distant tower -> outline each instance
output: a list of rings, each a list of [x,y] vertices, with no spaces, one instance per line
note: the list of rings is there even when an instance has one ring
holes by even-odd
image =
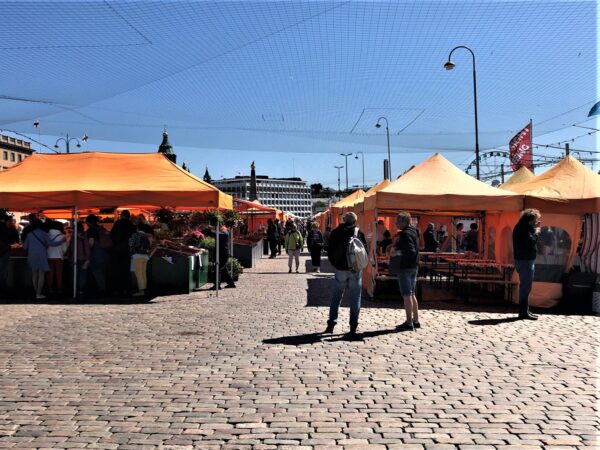
[[[251,166],[251,180],[250,191],[249,200],[252,201],[258,200],[257,189],[257,185],[255,167],[254,161],[252,161]]]
[[[208,168],[206,165],[205,173],[203,179],[206,182],[210,184],[212,184],[212,179],[209,173]]]
[[[173,152],[173,148],[169,142],[168,135],[167,131],[165,126],[163,134],[163,139],[161,144],[159,147],[158,152],[163,154],[171,161],[176,164],[177,160],[177,155]]]

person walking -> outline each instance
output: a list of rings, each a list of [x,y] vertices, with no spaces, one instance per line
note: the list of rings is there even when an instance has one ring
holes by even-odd
[[[49,294],[62,297],[63,293],[63,285],[64,261],[68,248],[68,243],[65,234],[63,224],[57,221],[51,221],[46,223],[46,227],[48,230],[48,235],[51,241],[62,240],[62,245],[49,247],[47,251],[48,255],[49,271],[46,278],[48,287]]]
[[[406,321],[396,328],[401,331],[414,330],[421,327],[418,315],[418,304],[416,296],[416,286],[418,270],[419,256],[419,230],[412,226],[410,213],[403,211],[397,215],[397,226],[400,231],[399,237],[391,253],[392,257],[396,256],[400,256],[400,260],[398,278],[400,293],[403,298],[406,317]]]
[[[49,271],[48,257],[48,253],[47,249],[50,247],[59,246],[64,242],[64,237],[51,240],[44,228],[43,222],[39,219],[32,220],[31,227],[27,234],[23,245],[28,254],[28,263],[31,269],[33,286],[35,290],[36,299],[45,299],[46,297],[42,294],[45,281],[45,273]]]
[[[280,220],[279,219],[275,219],[274,223],[277,229],[278,234],[279,238],[277,242],[277,255],[281,255],[282,248],[284,241],[284,230]]]
[[[304,246],[303,238],[299,231],[298,231],[295,223],[292,223],[290,229],[285,238],[285,242],[284,247],[288,255],[288,266],[289,270],[288,273],[292,273],[293,258],[295,259],[296,265],[296,273],[299,273],[299,258],[303,244]]]
[[[430,252],[434,253],[438,250],[439,246],[439,242],[436,238],[435,227],[435,223],[429,223],[426,230],[423,235],[425,245],[424,252]]]
[[[537,317],[529,312],[529,295],[531,291],[534,277],[538,238],[540,233],[540,227],[541,213],[536,209],[526,209],[522,213],[520,218],[513,230],[513,245],[515,268],[519,276],[519,319],[526,320],[537,320]]]
[[[270,253],[269,259],[273,259],[276,258],[277,252],[277,245],[279,238],[278,230],[271,218],[267,219],[267,240],[269,245]]]
[[[153,236],[147,230],[143,222],[139,222],[137,226],[137,230],[133,233],[128,242],[131,253],[131,268],[135,275],[138,291],[132,295],[135,297],[140,297],[146,295],[147,283],[147,268]]]
[[[310,231],[307,238],[307,246],[310,252],[313,269],[314,272],[320,272],[321,256],[324,244],[323,236],[321,232],[318,227],[318,223],[313,223]]]
[[[130,267],[130,254],[129,239],[136,230],[131,220],[131,216],[129,210],[123,210],[120,215],[120,219],[115,222],[110,232],[110,236],[112,240],[112,246],[110,250],[110,256],[112,276],[112,282],[114,286],[114,290],[119,294],[125,294],[129,291],[131,282]]]
[[[329,243],[328,258],[335,270],[334,285],[331,301],[328,322],[324,333],[333,333],[335,327],[337,323],[339,308],[345,292],[350,304],[350,331],[348,335],[349,339],[354,339],[358,337],[357,330],[361,304],[362,284],[362,271],[354,272],[349,266],[347,255],[351,237],[356,236],[366,247],[366,240],[364,234],[358,228],[356,224],[357,216],[353,212],[349,212],[344,215],[344,222],[331,232]]]
[[[19,237],[18,232],[14,234],[14,228],[11,228],[13,219],[5,210],[1,210],[0,213],[0,287],[0,294],[5,294],[7,290],[10,256],[12,245],[19,242]]]

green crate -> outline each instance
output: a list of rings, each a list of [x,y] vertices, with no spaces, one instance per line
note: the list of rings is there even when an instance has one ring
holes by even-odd
[[[189,294],[195,289],[196,285],[194,277],[194,267],[198,265],[194,264],[195,256],[173,256],[170,262],[162,257],[153,256],[150,262],[150,281],[149,288],[153,293],[165,295],[184,294]]]

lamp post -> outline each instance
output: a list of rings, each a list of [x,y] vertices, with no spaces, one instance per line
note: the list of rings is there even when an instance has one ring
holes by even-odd
[[[355,159],[358,159],[358,155],[360,154],[362,158],[362,183],[363,191],[365,188],[365,181],[364,162],[364,153],[362,152],[357,152],[355,156]]]
[[[345,157],[345,161],[346,183],[346,192],[348,192],[348,187],[349,189],[348,182],[348,156],[350,156],[353,154],[351,153],[341,153],[340,155],[344,157]]]
[[[376,124],[375,127],[377,128],[381,128],[381,120],[385,120],[386,124],[387,145],[388,153],[388,168],[387,179],[391,179],[391,172],[392,174],[391,165],[391,155],[390,148],[389,127],[389,123],[387,118],[383,116],[378,119]]]
[[[451,50],[449,54],[448,61],[444,65],[445,70],[450,70],[454,69],[455,65],[451,60],[451,57],[454,51],[460,48],[464,49],[470,52],[472,57],[473,73],[473,81],[474,103],[475,134],[476,177],[479,181],[480,177],[480,160],[479,151],[478,128],[478,118],[477,99],[476,76],[476,61],[474,53],[469,47],[465,46],[457,46]]]
[[[345,166],[334,166],[338,171],[338,197],[340,197],[340,170]]]
[[[60,146],[58,145],[60,141],[64,141],[66,146],[66,153],[70,153],[70,145],[71,141],[74,141],[78,144],[76,145],[79,149],[82,146],[77,138],[69,138],[68,132],[65,137],[58,138],[54,146],[57,150]],[[85,134],[82,138],[82,139],[85,143],[90,138],[86,135]]]

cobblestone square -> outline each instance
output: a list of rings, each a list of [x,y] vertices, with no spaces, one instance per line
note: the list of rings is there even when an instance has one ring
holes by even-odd
[[[600,449],[598,403],[598,317],[542,314],[537,322],[513,320],[517,308],[465,305],[461,303],[422,302],[420,331],[397,333],[394,327],[405,319],[399,302],[364,302],[359,325],[362,341],[346,341],[343,334],[348,330],[348,307],[341,308],[340,323],[333,335],[320,335],[326,324],[331,273],[287,274],[286,258],[262,259],[257,269],[245,270],[235,290],[222,290],[218,298],[210,290],[191,295],[155,298],[151,303],[61,304],[1,304],[0,323],[0,448],[208,449],[496,449]]]

